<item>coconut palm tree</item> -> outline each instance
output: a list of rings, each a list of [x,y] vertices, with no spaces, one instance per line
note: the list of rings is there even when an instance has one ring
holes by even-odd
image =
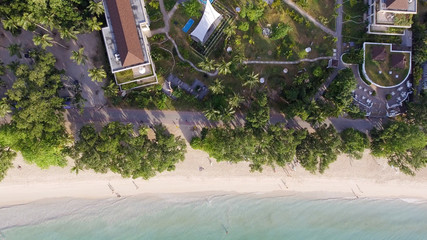
[[[72,55],[71,55],[70,59],[77,63],[78,65],[85,64],[88,58],[85,54],[84,56],[84,49],[83,47],[76,51],[72,51]]]
[[[107,76],[107,75],[105,71],[102,67],[98,68],[93,68],[88,70],[88,76],[93,80],[91,81],[102,82]]]
[[[43,35],[34,35],[33,40],[33,41],[35,45],[40,45],[44,50],[47,47],[52,47],[53,45],[53,38],[48,35],[49,34],[45,34]]]
[[[215,60],[210,60],[207,58],[205,58],[204,61],[199,63],[198,66],[202,69],[206,71],[212,71],[216,69],[215,66]]]
[[[4,117],[9,113],[11,113],[11,110],[9,105],[6,100],[6,98],[2,98],[0,101],[0,117]]]
[[[5,19],[1,20],[3,25],[3,28],[10,31],[10,32],[14,32],[19,29],[19,27],[16,23],[19,21],[15,18],[8,18],[10,19]]]
[[[97,18],[95,17],[91,18],[93,19],[88,19],[86,22],[90,31],[97,31],[101,30],[102,23],[97,21]]]
[[[232,63],[233,62],[225,62],[223,59],[222,62],[218,64],[216,64],[218,70],[218,74],[223,75],[225,75],[231,73],[230,67]]]
[[[72,39],[77,40],[77,34],[81,33],[73,27],[70,28],[63,28],[59,29],[59,31],[61,39]]]
[[[19,58],[23,57],[21,55],[21,44],[16,43],[14,44],[10,44],[7,48],[9,51],[9,55],[12,56],[16,55]]]
[[[103,1],[101,1],[97,3],[93,1],[91,1],[88,8],[91,14],[99,16],[100,15],[104,13],[104,8],[102,2]]]
[[[205,116],[208,120],[215,120],[219,119],[220,113],[220,111],[216,109],[214,109],[210,104],[210,106],[207,110],[203,111],[203,112]]]
[[[233,24],[231,24],[227,26],[224,30],[225,31],[223,31],[226,36],[226,38],[230,38],[232,36],[236,34],[236,30],[237,26]]]
[[[235,108],[239,107],[239,106],[244,100],[244,98],[240,95],[236,93],[234,93],[234,95],[228,99],[228,103],[230,107]]]
[[[222,85],[222,81],[221,81],[218,79],[216,79],[214,83],[214,85],[210,86],[209,87],[209,88],[212,92],[214,94],[220,94],[224,93],[224,86]]]
[[[259,82],[259,74],[255,74],[253,71],[252,74],[248,75],[246,80],[244,84],[243,82],[243,86],[249,86],[250,90],[252,90],[252,88],[256,86]]]

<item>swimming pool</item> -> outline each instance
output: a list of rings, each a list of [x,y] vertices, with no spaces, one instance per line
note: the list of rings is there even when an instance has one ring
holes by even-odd
[[[189,29],[190,29],[194,22],[194,21],[193,19],[189,19],[188,21],[182,29],[185,33],[187,33]]]

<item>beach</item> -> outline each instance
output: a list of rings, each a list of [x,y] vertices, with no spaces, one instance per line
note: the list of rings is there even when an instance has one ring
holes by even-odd
[[[9,170],[6,177],[0,184],[0,206],[6,206],[27,203],[42,199],[63,198],[101,199],[134,196],[144,194],[186,193],[206,193],[219,192],[242,193],[273,193],[283,195],[297,195],[301,193],[314,195],[323,198],[337,197],[356,198],[374,198],[427,200],[427,191],[421,191],[427,188],[427,169],[423,169],[414,177],[408,176],[390,167],[386,159],[374,158],[366,151],[362,160],[351,159],[343,155],[338,158],[323,175],[318,173],[314,175],[304,170],[301,166],[281,168],[264,167],[263,173],[251,173],[247,163],[230,164],[226,162],[217,163],[214,159],[209,158],[208,154],[199,150],[194,150],[189,145],[185,161],[177,164],[175,171],[161,173],[149,180],[137,179],[123,179],[120,175],[112,173],[99,174],[90,170],[81,171],[77,174],[71,171],[73,164],[71,160],[68,167],[53,167],[43,170],[34,165],[26,164],[20,155],[13,163],[14,167]],[[176,135],[187,136],[193,134],[191,127],[168,125],[168,129]]]

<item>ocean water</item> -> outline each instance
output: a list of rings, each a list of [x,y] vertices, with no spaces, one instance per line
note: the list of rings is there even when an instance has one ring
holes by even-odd
[[[284,197],[261,195],[241,195],[213,194],[209,196],[174,195],[146,196],[100,200],[61,199],[0,208],[0,239],[14,240],[31,239],[44,240],[89,239],[93,240],[120,239],[172,239],[176,240],[215,239],[258,239],[262,240],[277,239],[314,239],[318,240],[353,239],[427,239],[427,204],[410,202],[401,200],[343,199],[314,199],[290,196]]]

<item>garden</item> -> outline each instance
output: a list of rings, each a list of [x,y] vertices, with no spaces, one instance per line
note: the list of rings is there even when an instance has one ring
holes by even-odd
[[[407,77],[409,69],[410,53],[395,53],[391,52],[389,46],[385,46],[385,55],[382,59],[378,60],[374,60],[374,57],[372,53],[374,46],[378,46],[380,45],[365,44],[365,67],[366,73],[371,80],[375,83],[381,86],[393,86],[398,84],[402,82]],[[398,59],[402,59],[401,63],[394,63],[393,58]],[[392,66],[398,64],[402,66]]]

